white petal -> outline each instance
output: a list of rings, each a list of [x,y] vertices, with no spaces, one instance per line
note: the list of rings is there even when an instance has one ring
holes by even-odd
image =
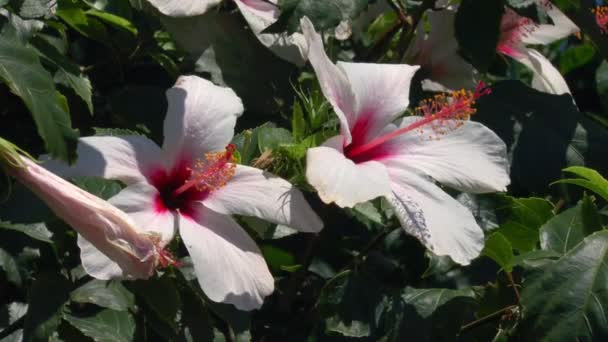
[[[303,35],[299,33],[295,33],[291,35],[284,33],[279,34],[265,33],[260,33],[265,29],[275,22],[280,15],[280,11],[275,1],[270,0],[266,1],[258,0],[234,0],[254,33],[263,45],[269,48],[278,56],[288,61],[297,65],[304,65],[308,51],[306,40]]]
[[[315,30],[313,25],[307,17],[301,19],[301,27],[307,42],[309,50],[308,54],[308,58],[317,76],[323,93],[326,98],[332,105],[334,110],[340,121],[341,132],[348,143],[351,141],[351,135],[349,129],[354,123],[356,119],[355,106],[355,97],[352,89],[347,77],[342,69],[333,64],[324,51],[322,37]]]
[[[79,188],[45,169],[28,159],[22,158],[24,168],[8,169],[15,178],[21,182],[45,202],[56,215],[94,244],[97,249],[120,265],[125,272],[134,278],[147,278],[152,274],[156,260],[156,248],[153,240],[147,234],[142,234],[128,215],[109,203]]]
[[[250,310],[259,308],[263,303],[264,298],[272,293],[274,289],[274,280],[260,251],[253,240],[249,236],[235,221],[228,216],[216,213],[201,206],[195,221],[180,216],[179,228],[182,239],[192,259],[199,283],[207,296],[213,301],[233,304],[240,310]]]
[[[236,95],[232,89],[218,86],[205,79],[195,76],[181,76],[177,81],[175,86],[167,91],[168,111],[164,124],[164,140],[163,149],[169,161],[174,163],[179,159],[202,158],[205,152],[223,150],[233,137],[236,120],[242,113],[244,109],[241,99]]]
[[[283,179],[258,169],[242,165],[238,165],[234,176],[227,185],[211,193],[209,197],[204,200],[203,204],[214,211],[229,215],[233,214],[258,217],[274,223],[283,224],[304,232],[317,232],[321,230],[323,223],[310,206],[300,191],[290,183]]]
[[[419,66],[412,66],[405,64],[383,64],[338,62],[338,66],[346,74],[356,99],[356,105],[355,109],[356,117],[354,122],[350,121],[350,130],[353,136],[358,133],[357,125],[363,126],[364,141],[373,137],[389,123],[406,110],[409,104],[409,93],[411,81]]]
[[[146,0],[162,13],[169,16],[176,17],[184,17],[200,15],[221,2],[223,0]]]
[[[153,200],[158,193],[155,188],[145,182],[142,182],[129,186],[108,201],[129,215],[139,233],[145,234],[157,242],[157,247],[163,247],[171,241],[175,233],[174,220],[174,216],[169,212],[160,213],[155,210]],[[81,261],[84,268],[87,273],[95,278],[104,280],[115,279],[130,279],[137,278],[121,268],[117,263],[113,261],[105,255],[79,233],[77,242],[81,252]]]
[[[146,180],[147,176],[157,168],[164,168],[161,150],[154,142],[143,136],[94,136],[79,139],[77,147],[78,162],[71,166],[56,160],[49,160],[43,164],[45,168],[66,178],[82,176],[99,177],[119,180],[126,184],[131,184]]]
[[[561,74],[544,55],[533,49],[524,48],[519,50],[521,53],[511,56],[519,62],[527,66],[534,73],[533,83],[533,87],[538,90],[552,94],[559,95],[567,93],[570,94],[569,88],[565,80]]]
[[[388,199],[394,208],[397,216],[406,232],[418,238],[429,250],[438,255],[448,255],[456,262],[463,265],[469,264],[471,260],[478,256],[484,246],[484,236],[483,232],[476,222],[472,214],[467,209],[430,181],[410,171],[389,169],[391,177],[393,194]]]
[[[326,203],[334,202],[341,207],[352,207],[357,204],[382,196],[390,195],[390,185],[387,171],[384,165],[375,161],[370,161],[358,164],[345,157],[340,149],[327,146],[315,147],[307,150],[307,162],[306,177],[308,181],[318,192],[320,199]]]
[[[506,145],[495,133],[480,123],[469,121],[463,121],[461,126],[456,128],[437,138],[431,138],[434,134],[431,128],[422,128],[422,134],[418,131],[404,134],[398,141],[401,147],[400,154],[380,161],[390,168],[404,168],[413,169],[430,176],[441,183],[465,192],[478,193],[501,191],[506,191],[506,187],[510,182]],[[409,117],[404,119],[400,126],[405,126],[416,121],[417,117]]]
[[[553,22],[553,25],[547,24],[538,25],[529,34],[524,36],[522,40],[525,44],[540,44],[544,45],[549,44],[555,41],[569,36],[579,31],[579,28],[562,12],[548,1],[541,0],[540,2],[543,3],[547,14]]]

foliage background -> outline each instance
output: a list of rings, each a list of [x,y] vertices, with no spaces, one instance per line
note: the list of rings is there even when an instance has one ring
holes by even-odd
[[[190,341],[398,341],[470,340],[474,341],[601,340],[608,337],[608,238],[606,227],[608,184],[599,174],[608,175],[608,63],[608,38],[597,26],[590,11],[595,1],[562,0],[554,2],[583,29],[582,38],[572,37],[541,49],[564,74],[577,105],[567,96],[546,95],[529,88],[530,74],[520,65],[494,53],[500,16],[487,15],[508,5],[537,20],[533,6],[526,0],[461,0],[456,26],[461,49],[492,87],[492,93],[479,100],[475,119],[492,128],[509,145],[512,183],[507,194],[473,195],[450,192],[472,210],[487,236],[483,255],[464,268],[447,258],[433,255],[402,231],[387,204],[380,199],[345,210],[321,204],[303,177],[305,149],[319,144],[337,131],[337,122],[322,95],[310,67],[298,68],[277,58],[257,41],[231,1],[225,1],[204,21],[164,18],[143,0],[0,0],[0,135],[35,155],[46,153],[73,161],[75,138],[88,135],[143,134],[160,143],[167,104],[163,94],[181,74],[197,74],[233,88],[244,101],[246,112],[239,120],[235,140],[241,162],[269,170],[299,185],[326,226],[318,236],[303,234],[248,218],[238,218],[259,244],[276,280],[276,291],[259,311],[249,313],[207,300],[198,286],[187,258],[183,267],[163,270],[153,280],[128,282],[94,280],[83,273],[73,232],[26,189],[2,176],[0,215],[0,332],[1,340]],[[345,41],[330,38],[326,47],[334,59],[394,63],[399,61],[416,25],[400,21],[399,13],[417,20],[433,1],[399,0],[396,11],[388,11]],[[295,30],[300,16],[308,15],[318,28],[331,34],[340,21],[356,20],[368,6],[383,0],[281,0],[283,15],[272,31]],[[78,186],[106,199],[121,190],[121,183],[91,178],[73,180]],[[585,166],[598,170],[569,169],[590,180],[573,182],[586,187],[554,182],[574,174],[561,171],[569,166]],[[177,43],[169,31],[191,25],[200,36]],[[198,38],[214,49],[215,58],[201,58]],[[417,88],[411,91],[411,104],[430,95]],[[179,256],[187,255],[183,247],[176,243]]]

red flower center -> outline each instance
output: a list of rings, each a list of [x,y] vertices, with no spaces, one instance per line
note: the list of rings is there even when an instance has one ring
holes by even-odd
[[[151,184],[159,191],[154,201],[155,210],[160,213],[168,211],[177,211],[186,216],[193,216],[196,203],[205,199],[210,192],[223,186],[234,176],[236,165],[232,163],[235,150],[234,145],[227,145],[226,151],[206,154],[204,159],[195,161],[183,160],[177,163],[170,172],[160,169],[153,171],[149,177]]]

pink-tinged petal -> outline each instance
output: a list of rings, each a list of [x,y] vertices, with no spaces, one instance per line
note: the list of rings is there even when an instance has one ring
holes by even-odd
[[[217,212],[229,215],[233,214],[258,217],[271,222],[285,225],[304,232],[318,232],[323,228],[323,223],[310,206],[300,191],[290,183],[283,179],[258,169],[238,164],[234,177],[223,187],[213,192],[202,202],[205,206]]]
[[[431,137],[437,135],[431,128],[423,127],[418,132],[413,132],[400,136],[396,142],[401,146],[399,153],[381,161],[390,169],[407,169],[416,171],[430,176],[441,183],[464,192],[479,193],[506,191],[506,187],[510,182],[506,145],[495,133],[480,123],[469,121],[458,122],[444,122],[446,126],[457,127],[436,138]],[[417,117],[409,117],[403,119],[399,126],[406,126],[416,121]]]
[[[159,245],[164,246],[172,240],[176,232],[173,215],[170,211],[158,207],[159,193],[155,187],[145,182],[142,182],[128,186],[107,201],[129,215],[139,231],[159,239]]]
[[[279,19],[280,11],[276,0],[234,0],[253,32],[263,45],[267,47],[279,57],[297,65],[302,65],[305,63],[308,49],[306,41],[303,35],[299,33],[295,33],[291,35],[284,33],[277,34],[269,33],[263,33],[261,32]]]
[[[546,57],[539,52],[533,49],[524,48],[520,50],[522,52],[514,57],[515,59],[529,68],[533,73],[533,81],[532,86],[537,90],[556,95],[567,94],[571,93],[569,88],[565,80],[561,74]]]
[[[107,201],[112,204],[127,214],[134,223],[138,232],[154,240],[157,248],[162,248],[170,242],[175,234],[174,217],[172,213],[167,211],[160,212],[156,210],[154,200],[158,196],[158,191],[146,182],[141,182],[129,186]],[[134,278],[129,273],[105,255],[84,237],[79,234],[78,239],[78,245],[81,251],[81,261],[84,268],[87,273],[95,278],[104,280],[115,279],[125,279]]]
[[[565,38],[581,30],[566,15],[548,1],[541,0],[548,16],[552,20],[553,24],[544,24],[538,25],[528,35],[524,36],[522,40],[524,44],[537,44],[546,45],[558,40]]]
[[[338,67],[343,70],[347,77],[356,99],[355,110],[356,116],[354,121],[349,121],[353,143],[363,143],[374,137],[389,123],[406,110],[409,104],[409,92],[411,81],[419,66],[412,66],[404,64],[382,64],[337,62]]]
[[[82,176],[98,177],[119,180],[128,185],[145,180],[154,169],[165,168],[160,148],[154,142],[143,136],[93,136],[79,139],[77,149],[78,158],[76,163],[72,166],[57,160],[48,160],[43,164],[45,168],[66,178]]]
[[[484,235],[470,211],[434,184],[430,180],[409,171],[401,169],[390,169],[393,193],[388,198],[398,218],[406,232],[418,238],[429,250],[438,255],[448,255],[456,262],[463,265],[469,264],[471,260],[479,255],[484,245]]]
[[[315,30],[313,25],[307,17],[301,19],[301,27],[309,47],[308,58],[317,76],[322,91],[325,97],[331,104],[340,121],[341,134],[345,137],[347,143],[351,142],[351,134],[348,128],[356,122],[356,114],[355,110],[356,102],[355,96],[347,77],[343,71],[330,61],[324,50],[322,37]]]
[[[324,146],[308,149],[307,154],[307,160],[306,177],[309,183],[316,189],[321,200],[326,203],[334,202],[341,207],[352,207],[357,204],[382,196],[390,195],[390,185],[387,171],[384,165],[376,161],[371,161],[356,163],[345,157],[339,145],[337,147],[335,142],[345,140],[341,135],[331,139]]]
[[[141,232],[128,215],[109,203],[77,187],[26,158],[21,158],[25,168],[13,168],[9,172],[45,202],[54,213],[89,241],[108,258],[117,263],[124,272],[132,278],[147,278],[152,275],[157,260],[156,245],[150,236]]]
[[[259,249],[249,235],[230,217],[213,211],[201,205],[199,210],[194,220],[188,218],[180,217],[179,226],[180,235],[191,257],[199,283],[205,294],[213,301],[233,304],[240,310],[253,310],[261,307],[265,297],[271,294],[274,290],[274,280]]]
[[[244,109],[241,99],[229,88],[217,86],[205,79],[195,76],[181,76],[173,87],[167,91],[168,111],[164,124],[164,140],[163,149],[171,165],[181,160],[190,160],[194,158],[203,158],[205,153],[223,150],[233,137],[236,118],[240,116]]]
[[[454,23],[456,10],[451,8],[438,11],[427,10],[428,22],[420,21],[416,31],[416,38],[409,48],[407,53],[408,59],[421,66],[430,75],[422,83],[423,89],[429,91],[451,91],[461,89],[474,89],[477,83],[475,69],[458,54],[459,49],[454,30]],[[427,23],[431,27],[427,35]]]
[[[189,17],[203,14],[213,7],[220,3],[223,0],[146,0],[160,12],[166,15],[174,17]]]

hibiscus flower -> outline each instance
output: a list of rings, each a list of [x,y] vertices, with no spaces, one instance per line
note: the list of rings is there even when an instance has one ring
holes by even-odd
[[[382,196],[390,201],[405,231],[417,237],[425,246],[438,255],[448,255],[458,263],[467,264],[481,252],[485,236],[470,212],[435,184],[435,180],[462,191],[477,193],[504,191],[509,183],[506,146],[496,134],[481,124],[465,120],[472,112],[473,101],[487,90],[480,88],[475,94],[461,91],[448,98],[439,94],[435,101],[424,103],[419,110],[423,116],[397,118],[409,105],[409,86],[418,66],[338,62],[335,66],[324,53],[321,35],[316,33],[310,21],[304,17],[301,26],[310,48],[308,57],[318,78],[322,91],[339,118],[341,134],[329,139],[322,146],[308,150],[306,177],[325,203],[335,202],[338,206],[347,207]]]
[[[230,215],[254,216],[276,223],[284,224],[304,232],[318,232],[322,227],[322,222],[309,206],[300,191],[284,180],[258,169],[233,163],[234,146],[229,144],[233,136],[236,119],[243,111],[242,102],[231,89],[217,86],[206,80],[195,76],[181,76],[173,88],[167,91],[168,111],[164,124],[164,143],[162,148],[143,136],[86,137],[80,139],[77,150],[79,158],[75,166],[60,170],[64,176],[98,176],[122,181],[128,186],[108,201],[129,215],[139,229],[159,236],[161,246],[168,245],[177,230],[191,257],[198,280],[204,292],[213,301],[232,303],[239,309],[248,310],[261,307],[264,298],[274,290],[273,278],[256,244]],[[86,272],[98,279],[122,278],[130,276],[126,270],[98,250],[83,236],[78,236],[82,262]]]
[[[501,21],[499,41],[497,47],[497,52],[510,57],[525,65],[533,72],[532,86],[541,91],[558,95],[571,92],[562,75],[545,56],[535,49],[529,48],[525,45],[546,45],[578,32],[579,28],[564,14],[547,0],[536,0],[537,4],[545,11],[548,17],[552,20],[553,24],[538,24],[528,18],[521,16],[511,9],[506,7]]]
[[[280,10],[278,6],[278,0],[234,0],[241,13],[260,42],[279,57],[297,65],[301,65],[305,63],[305,58],[307,47],[303,36],[299,33],[290,34],[284,33],[277,34],[273,33],[261,33],[267,28],[278,20],[280,14]],[[147,0],[163,14],[172,17],[190,17],[202,15],[221,2],[221,0]]]
[[[429,21],[420,20],[416,30],[416,36],[408,48],[405,59],[412,64],[421,65],[422,69],[428,76],[422,83],[423,90],[432,91],[449,91],[459,89],[473,89],[476,84],[475,69],[458,54],[458,43],[455,36],[454,27],[455,16],[457,7],[450,6],[442,10],[427,10],[426,15]],[[427,33],[427,23],[430,29]]]

